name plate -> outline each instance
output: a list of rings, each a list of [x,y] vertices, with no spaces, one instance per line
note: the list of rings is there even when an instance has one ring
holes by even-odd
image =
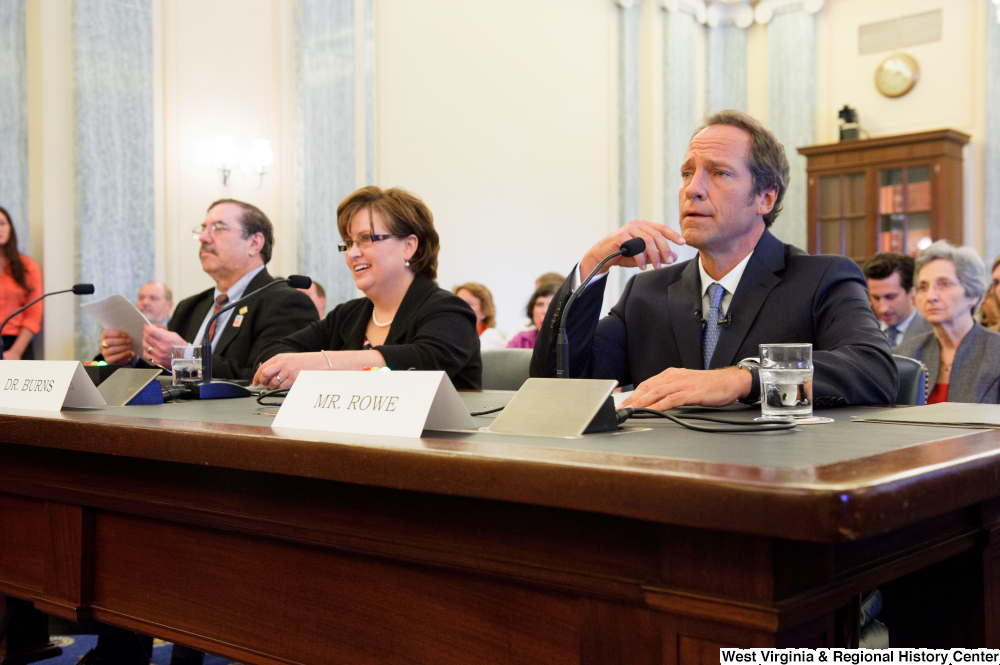
[[[0,361],[0,407],[58,412],[64,407],[99,407],[107,404],[79,361]]]
[[[387,435],[418,438],[424,429],[476,429],[475,423],[446,373],[442,371],[405,371],[395,372],[303,371],[298,376],[278,412],[272,426],[276,428],[315,430],[343,433]]]

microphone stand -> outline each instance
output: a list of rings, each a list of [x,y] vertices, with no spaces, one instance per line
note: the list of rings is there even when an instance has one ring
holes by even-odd
[[[645,242],[640,238],[634,238],[623,243],[619,250],[605,257],[591,272],[581,285],[573,292],[563,308],[559,320],[559,328],[556,346],[556,378],[570,378],[569,369],[569,349],[565,326],[565,322],[570,308],[577,297],[581,294],[604,265],[612,259],[622,255],[630,257],[640,253],[645,250]]]
[[[232,302],[228,303],[212,316],[206,325],[202,343],[203,373],[202,381],[190,383],[191,396],[196,399],[218,399],[244,397],[252,395],[248,389],[230,381],[222,380],[215,380],[211,379],[212,355],[211,343],[208,333],[213,323],[224,313],[232,309],[267,289],[279,284],[290,284],[295,288],[308,288],[311,284],[311,278],[297,275],[293,275],[288,278],[275,280]]]

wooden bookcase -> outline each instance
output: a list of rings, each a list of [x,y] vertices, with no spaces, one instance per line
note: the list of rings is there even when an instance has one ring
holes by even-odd
[[[808,246],[809,252],[844,255],[860,262],[881,251],[893,251],[913,255],[930,241],[944,239],[956,245],[962,244],[963,206],[963,176],[962,149],[971,136],[956,130],[945,129],[916,133],[846,141],[797,149],[807,158],[808,188]]]

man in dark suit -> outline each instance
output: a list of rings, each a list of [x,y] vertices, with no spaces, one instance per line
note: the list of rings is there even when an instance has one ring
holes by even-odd
[[[565,303],[574,288],[602,259],[632,237],[644,238],[647,250],[633,258],[616,258],[610,264],[657,268],[634,277],[609,315],[599,320],[605,280],[593,282],[573,304],[566,324],[571,377],[615,378],[621,385],[636,384],[636,390],[622,406],[664,409],[690,404],[718,406],[759,399],[759,382],[753,361],[761,343],[804,342],[813,343],[814,401],[819,406],[893,403],[899,378],[886,341],[868,304],[864,278],[858,266],[844,257],[809,255],[776,239],[767,229],[778,214],[790,171],[783,147],[760,123],[742,112],[725,111],[710,117],[693,137],[683,164],[679,198],[681,235],[661,224],[635,220],[593,246],[557,293],[537,340],[531,368],[532,377],[555,375],[556,326]],[[699,250],[698,258],[676,265],[670,243],[691,245]]]
[[[215,287],[181,301],[177,306],[165,330],[151,325],[145,327],[142,344],[144,362],[170,368],[171,346],[200,343],[208,334],[213,352],[212,371],[214,378],[249,379],[253,376],[258,355],[269,344],[303,328],[318,318],[317,310],[307,295],[284,284],[269,289],[224,314],[210,328],[207,321],[228,302],[232,302],[274,280],[264,267],[270,259],[274,241],[271,223],[261,210],[247,203],[226,199],[211,204],[202,225],[193,231],[200,244],[200,257],[203,269],[216,283]],[[131,349],[131,339],[123,331],[103,330],[101,338],[102,354],[107,362],[122,365],[138,361]]]
[[[894,350],[903,342],[904,338],[914,338],[932,331],[932,327],[915,308],[915,293],[913,285],[914,269],[914,257],[884,251],[867,260],[862,269],[867,280],[870,304],[879,321],[880,328]]]

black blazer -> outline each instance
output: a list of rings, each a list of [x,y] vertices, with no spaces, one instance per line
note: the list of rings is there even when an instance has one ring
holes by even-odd
[[[448,374],[457,389],[480,389],[482,384],[482,364],[475,315],[467,303],[453,294],[440,288],[429,278],[417,274],[409,287],[391,324],[385,344],[373,348],[381,353],[391,370],[443,370]],[[362,350],[367,327],[373,311],[373,304],[367,297],[341,303],[323,319],[290,336],[268,345],[261,357],[262,361],[281,353],[315,352],[321,350]]]
[[[217,332],[220,336],[212,357],[212,378],[235,379],[252,379],[259,356],[266,346],[318,320],[318,313],[315,306],[306,294],[285,284],[280,284],[272,287],[235,308],[231,313],[224,329]],[[175,332],[189,342],[194,340],[214,300],[214,287],[182,301],[177,306],[167,326],[168,330]],[[274,280],[265,268],[250,281],[245,291],[246,295]],[[233,325],[239,313],[245,307],[246,311],[239,327]]]
[[[749,261],[730,304],[731,323],[722,329],[709,369],[732,366],[744,358],[759,356],[759,343],[813,343],[814,399],[816,406],[893,404],[899,380],[889,347],[868,302],[866,280],[855,262],[840,256],[812,256],[782,243],[765,229]],[[605,280],[590,286],[573,304],[566,326],[570,347],[570,370],[573,377],[614,378],[622,385],[637,384],[671,367],[703,370],[700,275],[696,258],[682,263],[640,273],[629,281],[620,300],[607,317],[599,319]],[[555,376],[556,321],[572,289],[568,279],[554,297],[536,344],[531,366],[531,376]]]
[[[977,323],[962,340],[957,349],[950,374],[947,401],[954,402],[996,404],[1000,403],[1000,334],[989,330]],[[896,353],[922,361],[927,367],[928,394],[936,385],[940,367],[940,344],[932,331],[912,338],[908,333],[901,344],[896,348]]]

